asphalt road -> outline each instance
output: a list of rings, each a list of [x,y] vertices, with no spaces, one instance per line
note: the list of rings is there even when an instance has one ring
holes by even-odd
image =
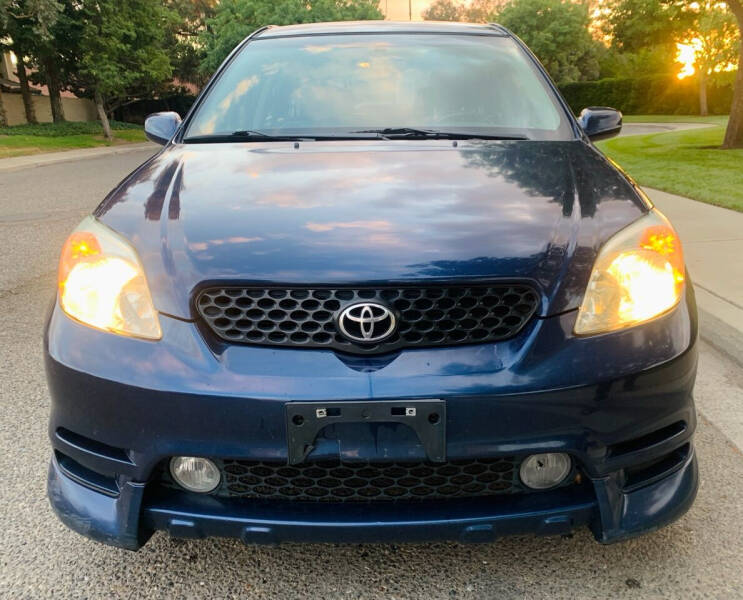
[[[46,429],[49,404],[41,360],[42,322],[54,292],[57,254],[67,234],[113,185],[147,156],[144,152],[135,153],[0,174],[0,343],[0,598],[265,598],[275,600],[295,598],[351,599],[362,598],[642,598],[743,598],[743,455],[705,415],[718,420],[743,406],[743,372],[734,363],[702,343],[697,398],[701,413],[696,445],[701,461],[702,485],[696,504],[687,515],[671,527],[627,543],[606,547],[596,544],[586,530],[570,538],[506,538],[492,545],[466,546],[455,544],[403,545],[290,545],[275,547],[247,547],[231,539],[181,542],[159,533],[137,554],[99,545],[65,529],[54,517],[45,498],[46,467],[50,452]]]
[[[619,137],[644,134],[663,133],[674,131],[690,129],[707,128],[714,126],[713,124],[705,123],[625,123],[624,123]]]

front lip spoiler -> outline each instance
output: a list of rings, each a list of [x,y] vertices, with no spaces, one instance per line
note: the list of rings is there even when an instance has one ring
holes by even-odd
[[[416,520],[406,515],[379,521],[377,512],[366,506],[360,506],[367,514],[357,514],[356,520],[347,516],[341,521],[332,520],[328,515],[307,513],[304,520],[291,521],[262,515],[239,517],[215,514],[194,514],[165,503],[145,508],[144,521],[148,527],[165,530],[175,537],[198,538],[213,536],[237,537],[247,544],[275,544],[285,542],[316,543],[415,543],[447,540],[465,543],[491,542],[502,536],[519,534],[556,535],[568,534],[577,526],[589,523],[596,508],[596,502],[591,499],[569,505],[539,511],[510,514],[498,514],[491,508],[490,513],[452,518],[427,516]]]
[[[597,541],[605,544],[618,542],[658,530],[681,517],[694,504],[699,484],[699,467],[694,447],[690,444],[690,451],[682,466],[666,477],[648,485],[630,492],[622,492],[620,485],[620,474],[616,473],[600,480],[593,480],[600,509],[596,520],[592,522],[591,529]]]
[[[552,535],[569,533],[578,526],[588,524],[599,543],[612,543],[656,530],[679,518],[693,503],[698,487],[698,466],[695,454],[691,450],[683,466],[661,480],[631,492],[624,492],[619,485],[619,474],[595,480],[581,492],[562,490],[550,497],[554,505],[534,509],[498,510],[487,502],[455,507],[418,505],[426,508],[372,505],[344,506],[343,512],[331,505],[306,507],[265,503],[230,505],[209,497],[154,491],[145,495],[145,483],[125,482],[118,497],[106,496],[79,484],[65,475],[54,456],[49,469],[48,492],[51,505],[61,520],[70,528],[97,541],[133,550],[140,548],[155,530],[164,530],[177,537],[200,538],[211,536],[239,538],[246,543],[315,542],[349,543],[390,542],[425,542],[437,540],[454,540],[464,542],[489,542],[503,535],[521,534]]]

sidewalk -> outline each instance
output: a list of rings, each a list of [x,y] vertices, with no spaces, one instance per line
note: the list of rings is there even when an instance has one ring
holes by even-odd
[[[155,144],[147,142],[127,144],[54,152],[0,159],[0,173],[22,169],[59,163],[95,158],[141,150],[151,149],[153,153],[160,147]]]
[[[695,288],[700,318],[700,335],[709,343],[743,365],[743,213],[717,207],[653,189],[645,190],[660,210],[670,219],[679,233],[684,246],[685,259]]]

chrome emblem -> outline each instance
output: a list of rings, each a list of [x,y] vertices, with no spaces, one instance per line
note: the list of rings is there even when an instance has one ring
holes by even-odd
[[[366,343],[372,343],[379,342],[389,337],[395,330],[397,324],[396,319],[392,311],[383,305],[376,303],[358,303],[345,308],[338,317],[337,321],[340,332],[347,338],[352,341]]]

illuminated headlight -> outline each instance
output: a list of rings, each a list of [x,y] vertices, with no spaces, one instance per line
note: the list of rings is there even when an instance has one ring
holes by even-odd
[[[65,313],[84,324],[113,333],[153,340],[161,339],[161,330],[142,266],[135,251],[124,239],[92,217],[87,217],[69,237],[63,248],[59,266],[59,303]]]
[[[646,322],[668,311],[678,304],[684,292],[685,270],[681,243],[674,229],[663,214],[653,208],[649,213],[619,232],[606,243],[597,257],[577,318],[574,330],[577,335],[595,334],[612,331]]]
[[[211,460],[204,458],[180,456],[171,459],[170,464],[170,472],[175,482],[184,488],[190,491],[200,493],[207,493],[212,491],[219,485],[221,476],[217,467]]]
[[[530,488],[539,490],[551,488],[557,486],[567,477],[571,470],[571,459],[566,453],[542,453],[528,456],[522,463],[520,469],[520,477],[522,482]]]

